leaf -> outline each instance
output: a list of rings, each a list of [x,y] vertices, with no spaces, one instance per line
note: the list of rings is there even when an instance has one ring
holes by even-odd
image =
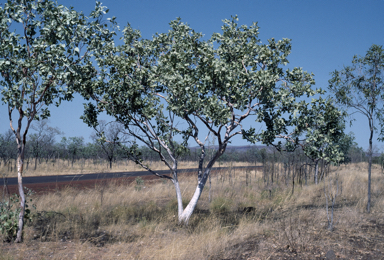
[[[80,54],[79,48],[77,46],[74,50],[74,54],[79,56]]]

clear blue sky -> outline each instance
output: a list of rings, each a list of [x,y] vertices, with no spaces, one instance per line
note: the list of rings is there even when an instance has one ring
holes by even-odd
[[[104,18],[116,16],[121,28],[128,22],[135,28],[140,30],[144,38],[150,38],[157,32],[167,32],[169,28],[168,23],[177,17],[181,17],[183,22],[187,22],[195,30],[204,33],[208,38],[214,32],[221,32],[222,19],[230,19],[231,15],[238,15],[240,24],[250,25],[255,20],[260,27],[260,37],[263,42],[272,37],[276,39],[287,38],[292,39],[292,52],[289,58],[291,66],[303,67],[306,71],[315,73],[316,87],[327,88],[330,72],[336,69],[341,69],[343,65],[350,65],[353,55],[364,55],[372,44],[384,45],[384,0],[361,1],[349,0],[340,0],[336,1],[326,0],[282,0],[278,1],[270,0],[237,1],[233,0],[209,1],[190,1],[180,0],[176,1],[136,0],[130,1],[106,0],[102,3],[111,10]],[[79,118],[82,113],[84,101],[78,97],[72,102],[62,104],[59,108],[51,107],[51,125],[59,127],[67,136],[84,136],[87,141],[92,131]],[[357,144],[365,149],[368,147],[368,122],[365,118],[356,116],[357,120],[352,127],[346,130],[355,132]],[[83,11],[87,16],[96,3],[91,0],[65,0],[58,3],[68,6],[72,6],[78,11]],[[9,128],[9,124],[6,106],[0,104],[0,133],[4,132]],[[239,139],[236,145],[246,145],[245,141]],[[375,141],[379,149],[384,145]]]

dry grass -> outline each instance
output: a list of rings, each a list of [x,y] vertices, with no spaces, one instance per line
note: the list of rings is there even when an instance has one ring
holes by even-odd
[[[25,163],[23,176],[36,176],[59,175],[75,174],[100,173],[134,171],[145,171],[142,167],[131,161],[118,161],[112,165],[112,169],[109,168],[109,163],[104,160],[86,160],[84,159],[78,160],[72,165],[70,161],[59,159],[61,160],[50,161],[47,163],[43,160],[39,165],[39,162],[35,171],[34,168],[34,160],[31,160],[27,168],[26,161]],[[17,171],[13,160],[9,165],[0,164],[0,176],[9,177],[17,177]],[[161,161],[145,162],[152,169],[157,170],[169,170]],[[187,161],[181,161],[177,164],[179,169],[197,168],[198,166],[197,162]],[[234,162],[232,163],[217,163],[215,167],[244,166],[250,165],[249,163],[241,162]]]
[[[372,214],[365,213],[367,183],[366,164],[333,167],[329,178],[335,179],[338,172],[341,195],[337,198],[335,212],[336,223],[334,231],[327,231],[327,219],[325,209],[324,184],[296,187],[293,196],[290,187],[285,187],[282,181],[266,187],[262,180],[262,172],[251,172],[252,179],[249,186],[245,186],[245,172],[233,172],[230,180],[228,172],[212,176],[212,202],[208,202],[208,185],[205,189],[201,199],[188,227],[178,226],[176,216],[176,204],[173,186],[168,182],[157,181],[150,184],[146,182],[140,190],[133,184],[129,186],[118,185],[102,186],[86,190],[78,190],[70,188],[50,194],[37,196],[33,198],[37,208],[34,221],[25,228],[25,242],[19,245],[3,243],[0,252],[0,259],[41,259],[45,258],[60,259],[283,259],[294,258],[301,259],[324,258],[326,254],[334,252],[337,257],[348,259],[359,259],[369,256],[373,259],[382,259],[384,252],[384,178],[378,167],[373,168]],[[196,179],[191,177],[182,177],[180,181],[184,198],[189,199],[195,189]],[[246,206],[249,212],[243,212]]]

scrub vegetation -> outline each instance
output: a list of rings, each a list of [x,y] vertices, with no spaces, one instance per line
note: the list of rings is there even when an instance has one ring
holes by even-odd
[[[1,259],[40,259],[44,258],[61,259],[243,259],[324,258],[327,254],[346,259],[370,257],[374,259],[382,258],[384,250],[384,224],[383,220],[384,204],[384,184],[381,168],[374,164],[372,168],[372,179],[374,184],[372,192],[373,203],[370,214],[365,214],[367,181],[366,171],[367,163],[355,163],[341,166],[332,166],[320,181],[320,185],[314,184],[313,174],[307,185],[303,183],[296,187],[292,195],[292,184],[286,185],[283,173],[283,165],[273,165],[281,170],[280,177],[266,185],[264,171],[238,172],[221,172],[212,176],[212,202],[208,201],[208,188],[204,191],[188,226],[178,225],[177,214],[177,204],[172,183],[159,180],[143,183],[141,189],[135,188],[136,183],[127,185],[122,181],[98,186],[91,189],[75,189],[70,187],[53,193],[32,196],[36,209],[31,209],[32,221],[26,223],[23,244],[3,243],[1,247]],[[328,228],[324,183],[334,185],[338,177],[339,193],[334,208],[335,223],[332,232]],[[194,192],[195,178],[181,175],[180,182],[184,198],[190,198]],[[272,176],[271,166],[266,175]]]

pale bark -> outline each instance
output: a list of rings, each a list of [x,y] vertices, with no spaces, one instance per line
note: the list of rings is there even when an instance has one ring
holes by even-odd
[[[372,148],[373,130],[374,132],[373,123],[373,119],[371,118],[369,118],[370,134],[369,142],[368,161],[368,193],[367,208],[367,212],[370,213],[371,199],[371,174],[372,160],[372,156],[373,150],[372,152]]]
[[[190,218],[195,208],[200,197],[204,187],[207,180],[208,174],[207,176],[206,172],[211,169],[207,167],[205,172],[203,174],[203,165],[205,157],[205,148],[203,144],[201,147],[202,148],[201,153],[199,160],[198,179],[198,184],[196,188],[195,192],[192,198],[185,209],[183,209],[180,215],[180,205],[179,208],[179,223],[183,223],[183,224],[187,225]]]
[[[177,177],[177,173],[175,174],[174,172],[174,178],[172,180],[174,184],[178,206],[178,218],[180,219],[181,216],[183,212],[183,205],[181,192],[179,182]]]
[[[25,130],[22,138],[20,134],[22,117],[22,113],[20,113],[21,115],[19,119],[17,132],[14,130],[11,122],[11,127],[15,134],[18,147],[17,167],[18,173],[18,185],[20,200],[20,211],[18,221],[18,225],[17,236],[15,242],[19,243],[22,242],[23,228],[24,223],[25,207],[25,196],[23,188],[23,183],[22,179],[23,175],[23,169],[24,157],[26,138],[27,132],[29,128],[31,121],[29,119]]]
[[[24,222],[25,208],[25,196],[23,188],[22,176],[23,170],[23,165],[24,149],[22,149],[22,151],[18,156],[17,162],[18,166],[18,186],[20,198],[20,210],[21,210],[19,214],[18,225],[17,237],[15,242],[22,242],[22,235]]]
[[[36,112],[36,107],[34,107],[32,115],[28,118],[26,126],[22,136],[21,134],[22,122],[24,117],[24,113],[21,108],[18,108],[19,116],[17,127],[17,129],[14,128],[12,122],[12,111],[14,110],[9,108],[8,114],[9,113],[10,126],[15,136],[18,152],[17,161],[18,181],[18,185],[20,200],[20,211],[18,219],[18,227],[17,234],[15,242],[20,243],[23,239],[23,232],[25,209],[25,196],[23,188],[23,179],[22,181],[23,173],[23,168],[24,158],[26,139],[27,133]]]
[[[198,179],[198,183],[194,193],[191,200],[190,201],[179,218],[179,223],[187,225],[192,214],[202,193],[202,192],[210,174],[212,168],[217,159],[223,154],[226,148],[226,144],[225,144],[220,147],[220,145],[218,150],[205,169],[203,174],[201,174],[203,169],[203,163],[205,155],[204,148],[202,150],[202,154],[200,158],[199,168]]]
[[[192,198],[182,213],[179,218],[179,223],[183,223],[183,224],[187,225],[191,216],[193,212],[196,207],[198,201],[201,195],[209,174],[210,169],[206,169],[206,171],[203,176],[203,178],[199,181],[195,191]]]
[[[315,163],[315,183],[317,186],[318,182],[318,172],[319,168],[318,163],[319,165],[319,160],[316,160]]]

